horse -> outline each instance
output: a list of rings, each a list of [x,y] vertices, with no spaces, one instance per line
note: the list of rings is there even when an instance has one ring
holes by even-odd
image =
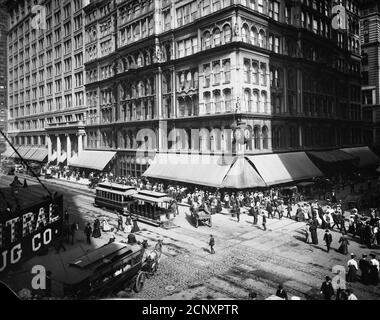
[[[159,262],[161,257],[162,253],[163,240],[158,240],[157,244],[155,246],[154,250],[147,254],[146,258],[146,262],[148,269],[148,276],[152,276],[157,271]]]

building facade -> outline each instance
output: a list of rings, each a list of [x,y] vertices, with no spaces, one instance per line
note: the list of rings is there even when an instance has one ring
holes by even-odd
[[[116,175],[140,175],[153,159],[145,151],[210,153],[214,154],[244,152],[248,154],[275,153],[289,151],[334,149],[371,143],[370,123],[362,120],[360,66],[359,12],[356,1],[340,1],[346,12],[347,28],[333,28],[332,1],[216,0],[167,0],[117,1],[91,1],[85,9],[86,130],[87,149],[92,150],[105,150],[118,152],[113,167]],[[240,144],[235,132],[237,122],[245,123],[245,144]]]
[[[152,0],[130,1],[113,0],[73,1],[44,0],[40,1],[11,1],[8,39],[9,89],[9,135],[16,146],[41,147],[47,150],[47,161],[82,166],[79,155],[83,150],[114,154],[110,168],[118,175],[141,175],[147,168],[157,152],[181,152],[223,154],[245,153],[249,155],[314,150],[329,150],[372,143],[371,121],[363,121],[361,103],[360,45],[358,1],[282,0]],[[344,10],[343,22],[332,15],[337,5]],[[91,159],[91,153],[87,153],[85,159]]]
[[[84,20],[83,7],[87,2],[82,0],[68,1],[50,0],[38,1],[27,0],[23,1],[7,1],[10,16],[8,37],[9,95],[8,103],[9,105],[8,134],[14,146],[21,147],[20,152],[28,160],[28,149],[42,149],[37,153],[38,159],[29,158],[34,160],[65,163],[83,149],[83,142],[86,108],[84,96],[84,79],[83,52]]]
[[[8,16],[7,11],[5,6],[0,2],[0,129],[4,132],[6,132],[7,124],[7,40],[8,20]],[[5,140],[0,134],[0,154],[5,151],[6,145]]]
[[[380,4],[376,1],[361,1],[360,11],[361,25],[361,38],[362,60],[362,89],[363,117],[367,120],[374,122],[373,135],[373,139],[376,149],[380,151],[380,76],[378,70],[380,66],[380,33],[379,29],[380,25]]]

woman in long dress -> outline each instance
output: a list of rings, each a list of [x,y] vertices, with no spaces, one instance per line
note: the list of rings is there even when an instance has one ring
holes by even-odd
[[[339,243],[341,243],[341,244],[338,250],[341,253],[347,255],[348,253],[348,248],[349,242],[347,238],[343,233],[340,239],[339,238]]]
[[[355,259],[355,255],[351,254],[351,258],[348,262],[348,269],[347,278],[347,282],[356,282],[357,278],[357,275],[358,267],[357,263]]]
[[[310,229],[312,243],[316,245],[318,244],[317,226],[317,224],[315,220],[313,220],[310,225],[309,231]]]
[[[93,234],[91,235],[95,238],[97,238],[101,237],[100,223],[99,219],[96,219],[94,223],[93,230]]]

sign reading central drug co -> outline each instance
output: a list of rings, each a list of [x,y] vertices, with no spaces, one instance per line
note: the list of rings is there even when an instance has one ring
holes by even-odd
[[[21,210],[16,213],[12,213],[4,212],[0,214],[0,273],[4,272],[10,267],[15,265],[36,255],[41,251],[49,247],[54,241],[62,235],[63,216],[63,197],[59,196],[51,200],[51,199]]]

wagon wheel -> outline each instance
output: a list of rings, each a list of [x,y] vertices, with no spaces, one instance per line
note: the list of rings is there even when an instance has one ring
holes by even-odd
[[[199,224],[199,220],[197,219],[195,219],[195,228],[198,228]]]
[[[145,273],[140,271],[137,276],[136,279],[136,281],[134,285],[133,290],[137,293],[141,291],[143,287],[146,277]]]

